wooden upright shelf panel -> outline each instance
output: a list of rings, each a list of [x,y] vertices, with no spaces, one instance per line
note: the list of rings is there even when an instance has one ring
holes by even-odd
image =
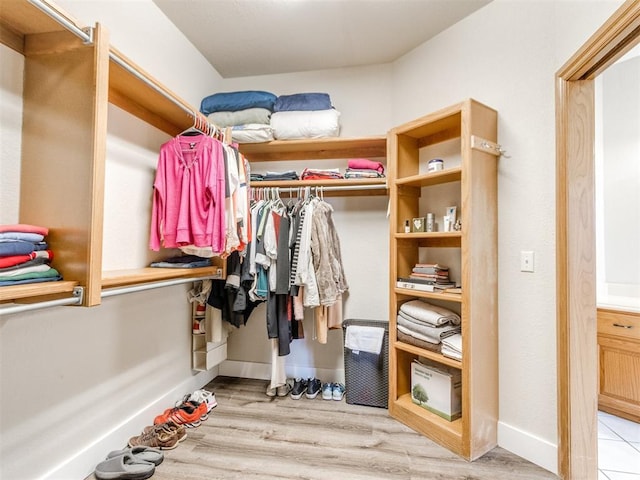
[[[466,459],[474,460],[497,445],[498,391],[497,340],[497,157],[489,153],[472,147],[472,135],[495,143],[497,136],[497,112],[473,100],[467,100],[392,129],[388,135],[388,159],[391,214],[390,219],[390,320],[389,409],[391,415]],[[438,303],[460,313],[462,340],[462,362],[449,358],[439,353],[399,341],[397,333],[397,314],[402,304],[417,298]],[[462,374],[462,417],[450,422],[413,403],[411,399],[411,363],[421,356],[445,366],[460,369]],[[445,263],[438,259],[443,251],[451,258],[451,250],[456,252],[460,278],[454,278],[461,286],[462,293],[423,292],[396,287],[396,278],[408,276],[416,263]],[[462,221],[461,231],[413,233],[404,233],[404,225],[407,220],[424,216],[424,206],[419,202],[423,195],[429,203],[439,196],[430,189],[443,187],[457,190],[458,214]],[[459,150],[452,159],[444,158],[445,170],[425,173],[427,159],[420,152],[436,153],[450,140],[459,140]],[[427,211],[434,211],[434,207],[427,205]]]

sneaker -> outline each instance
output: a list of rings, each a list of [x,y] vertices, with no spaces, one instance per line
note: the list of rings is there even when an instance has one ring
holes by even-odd
[[[291,392],[291,398],[295,400],[299,400],[304,393],[306,392],[307,388],[307,379],[296,378],[294,384],[293,388]]]
[[[182,425],[179,425],[170,420],[170,421],[145,427],[143,430],[143,433],[147,433],[153,430],[158,431],[164,431],[170,433],[174,433],[178,438],[178,443],[182,441],[187,438],[186,428]]]
[[[270,384],[268,384],[266,390],[266,395],[269,397],[275,397],[277,393],[277,388],[275,387],[271,387]]]
[[[333,396],[333,383],[324,383],[322,386],[322,398],[325,400],[332,400]]]
[[[316,398],[316,397],[318,393],[321,389],[322,383],[319,379],[315,378],[313,378],[308,380],[307,386],[306,397],[312,399]]]
[[[287,379],[284,385],[278,386],[276,390],[277,396],[280,397],[286,397],[291,392],[293,388],[292,381],[289,379]]]
[[[333,386],[332,392],[332,396],[333,400],[340,401],[341,401],[345,393],[345,388],[344,384],[338,383],[334,383]]]
[[[211,410],[217,406],[217,402],[214,393],[203,389],[194,391],[190,396],[188,400],[198,403],[205,403],[207,406],[207,413],[211,412]]]
[[[200,425],[202,421],[208,419],[207,406],[206,402],[198,403],[190,400],[186,400],[189,396],[188,394],[178,406],[166,410],[162,414],[157,416],[154,420],[154,424],[166,423],[170,420],[179,425],[184,425],[187,427],[196,427]]]
[[[128,442],[129,447],[144,446],[161,449],[162,450],[167,450],[176,448],[180,440],[176,432],[171,432],[161,429],[151,429],[150,431],[144,432],[139,436],[131,437]]]
[[[198,317],[202,317],[206,316],[206,304],[204,304],[198,303],[197,305],[196,303],[195,314]]]

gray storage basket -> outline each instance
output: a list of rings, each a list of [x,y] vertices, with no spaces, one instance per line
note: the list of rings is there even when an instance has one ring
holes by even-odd
[[[346,328],[351,325],[377,327],[381,327],[385,329],[384,339],[380,355],[367,352],[354,353],[344,346],[344,359],[346,395],[346,403],[388,408],[388,322],[374,320],[348,319],[343,322],[343,340],[346,335]]]

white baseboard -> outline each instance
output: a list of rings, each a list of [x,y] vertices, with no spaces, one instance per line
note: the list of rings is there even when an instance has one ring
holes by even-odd
[[[503,448],[545,469],[557,475],[558,471],[558,453],[556,445],[502,422],[498,422],[498,445]]]
[[[269,380],[271,376],[271,363],[246,362],[242,361],[226,360],[219,365],[219,375],[242,378],[260,379]],[[325,382],[339,382],[344,383],[344,369],[326,369],[311,367],[294,366],[286,366],[286,373],[288,378],[318,378]]]
[[[94,470],[96,465],[105,459],[107,452],[123,448],[123,439],[127,439],[139,433],[149,422],[149,418],[153,418],[165,409],[167,405],[171,405],[186,392],[194,391],[203,387],[218,375],[217,367],[212,370],[201,372],[189,378],[162,396],[143,406],[129,417],[123,420],[88,446],[67,459],[43,475],[39,480],[67,480],[71,478],[87,478]]]

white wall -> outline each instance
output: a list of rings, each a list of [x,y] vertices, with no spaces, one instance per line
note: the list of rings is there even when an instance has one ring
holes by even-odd
[[[195,106],[204,95],[252,86],[279,94],[316,90],[327,91],[342,114],[343,136],[383,134],[389,127],[471,96],[499,111],[499,140],[512,158],[500,159],[499,180],[500,445],[555,472],[556,434],[555,293],[554,72],[619,5],[620,1],[527,1],[497,0],[391,65],[222,81],[149,0],[123,1],[64,1],[59,4],[88,24],[99,19],[110,31],[113,45]],[[188,305],[179,301],[187,287],[172,288],[106,299],[103,306],[84,310],[67,307],[0,318],[0,352],[2,384],[0,395],[0,477],[13,479],[42,477],[48,471],[51,478],[83,478],[116,442],[123,442],[151,419],[147,416],[171,398],[207,380],[190,372]],[[384,198],[332,200],[347,262],[346,271],[351,287],[345,313],[347,317],[384,318],[387,314],[387,239],[386,202]],[[339,339],[334,334],[326,348],[307,344],[292,356],[301,370],[318,363],[329,372],[340,364]],[[229,339],[230,354],[239,359],[259,363],[264,357],[248,357],[245,345],[262,334],[260,322],[252,318],[250,328]],[[19,103],[19,82],[5,78],[5,56],[2,48],[1,106]],[[131,149],[119,129],[142,128],[135,119],[109,111],[123,123],[110,127],[110,141]],[[5,130],[17,128],[2,115],[1,187],[4,193],[6,167],[17,161],[15,154],[5,155]],[[528,274],[518,272],[520,250],[536,251],[536,273]],[[157,131],[149,129],[149,140],[143,141],[145,159],[156,151]],[[2,222],[16,221],[5,216],[6,196],[2,196]],[[37,412],[33,422],[23,412]],[[37,421],[47,422],[51,435]],[[52,435],[65,441],[53,444]]]

